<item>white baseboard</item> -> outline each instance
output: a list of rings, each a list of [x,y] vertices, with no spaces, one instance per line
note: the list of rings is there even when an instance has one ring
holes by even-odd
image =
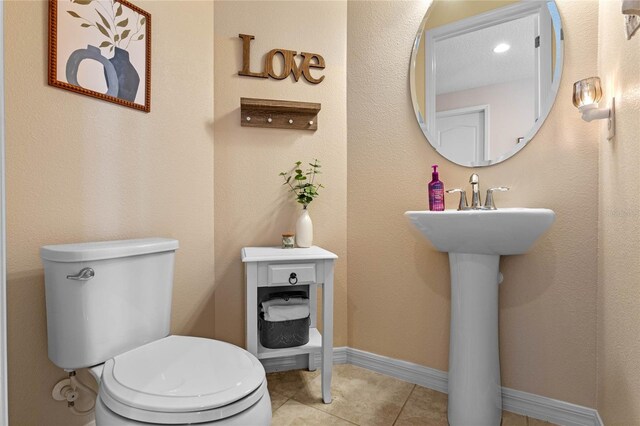
[[[448,388],[447,373],[439,370],[423,366],[409,362],[395,359],[375,354],[352,348],[348,348],[347,355],[347,362],[351,364],[400,379],[424,387],[438,391],[447,394]]]
[[[503,387],[502,390],[503,409],[512,412],[534,418],[566,426],[603,426],[599,417],[597,410],[550,398]]]
[[[565,426],[604,426],[597,410],[542,396],[503,387],[502,390],[504,410]],[[347,363],[396,378],[447,394],[448,386],[447,373],[439,370],[404,361],[391,358],[348,347],[334,348],[334,364],[342,364]],[[308,356],[297,356],[274,359],[261,360],[267,372],[308,368]],[[320,366],[320,354],[316,354],[316,365]]]

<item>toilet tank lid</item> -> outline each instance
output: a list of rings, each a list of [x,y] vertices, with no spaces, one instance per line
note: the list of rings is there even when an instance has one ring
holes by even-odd
[[[179,246],[178,241],[174,239],[164,238],[145,238],[143,239],[136,239],[69,244],[49,245],[41,247],[40,254],[41,258],[47,260],[57,262],[70,262],[89,261],[124,257],[176,250]]]

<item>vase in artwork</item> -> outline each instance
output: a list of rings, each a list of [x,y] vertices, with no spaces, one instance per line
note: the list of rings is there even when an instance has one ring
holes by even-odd
[[[131,63],[129,57],[129,51],[116,47],[115,46],[114,56],[109,60],[115,69],[118,79],[118,91],[117,98],[133,102],[135,101],[139,86],[140,80],[139,74]]]
[[[74,51],[69,57],[66,64],[66,78],[68,83],[74,86],[82,87],[78,80],[78,75],[80,63],[85,60],[93,60],[99,62],[104,68],[104,72],[107,88],[106,95],[117,97],[118,91],[118,77],[117,72],[110,60],[103,56],[99,48],[91,45],[88,45],[86,49],[79,49]]]
[[[295,237],[297,246],[303,248],[307,248],[312,246],[313,240],[313,224],[307,209],[305,207],[302,211],[296,222],[296,233]]]

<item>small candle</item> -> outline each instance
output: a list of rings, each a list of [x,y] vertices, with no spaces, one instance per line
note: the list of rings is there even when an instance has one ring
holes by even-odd
[[[295,242],[295,235],[292,233],[283,233],[282,236],[282,248],[285,249],[294,248]]]

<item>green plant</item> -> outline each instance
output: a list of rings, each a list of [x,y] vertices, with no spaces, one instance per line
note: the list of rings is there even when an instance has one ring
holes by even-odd
[[[139,41],[144,39],[144,34],[139,33],[143,29],[146,22],[146,18],[135,11],[135,17],[131,23],[129,17],[124,17],[123,12],[123,5],[116,0],[111,0],[106,2],[97,0],[71,0],[71,3],[82,6],[87,6],[92,5],[100,20],[91,18],[90,8],[87,8],[88,16],[92,19],[88,19],[71,10],[67,10],[67,13],[73,17],[84,21],[79,25],[83,28],[95,28],[107,39],[101,43],[98,47],[103,48],[108,48],[111,53],[115,46],[127,50],[131,41]],[[103,13],[98,9],[98,5],[101,8]]]
[[[316,184],[315,179],[316,175],[321,174],[319,160],[315,159],[313,163],[308,163],[310,167],[304,170],[300,167],[303,162],[297,161],[292,169],[286,172],[282,172],[278,175],[283,177],[284,181],[283,185],[287,185],[291,188],[288,190],[294,194],[298,203],[302,204],[304,209],[317,197],[319,196],[318,190],[325,187],[321,184]]]

